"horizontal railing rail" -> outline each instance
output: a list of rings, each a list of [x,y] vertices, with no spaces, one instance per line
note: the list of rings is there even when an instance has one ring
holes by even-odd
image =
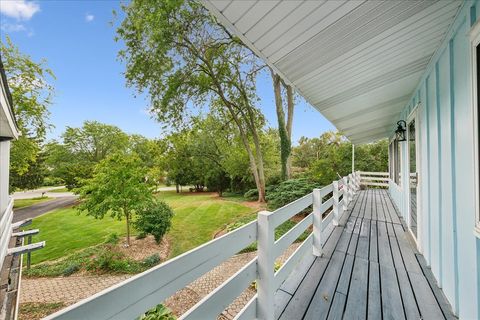
[[[155,306],[257,240],[257,256],[182,315],[179,319],[214,319],[224,310],[256,280],[257,292],[234,319],[274,319],[274,295],[296,266],[306,255],[321,256],[324,241],[338,224],[341,217],[360,186],[360,175],[357,171],[320,189],[315,189],[310,193],[272,212],[264,211],[259,212],[257,220],[226,234],[182,255],[144,272],[50,316],[45,319],[133,319]],[[298,214],[306,211],[311,206],[304,218],[278,239],[275,239],[275,229],[283,223]],[[310,232],[307,237],[275,272],[275,261],[306,231]]]
[[[388,172],[371,172],[359,171],[360,177],[360,184],[367,187],[370,186],[380,187],[384,188],[388,188],[390,179],[389,174]]]

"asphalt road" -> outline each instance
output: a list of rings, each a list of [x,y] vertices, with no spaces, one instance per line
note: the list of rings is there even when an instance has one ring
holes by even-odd
[[[40,203],[27,207],[16,209],[14,211],[13,222],[20,221],[29,218],[34,218],[55,209],[66,207],[74,204],[77,200],[77,196],[67,196],[63,197],[57,198],[44,202]]]

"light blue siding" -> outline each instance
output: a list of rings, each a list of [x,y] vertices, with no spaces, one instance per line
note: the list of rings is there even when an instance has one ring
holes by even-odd
[[[420,154],[420,198],[418,210],[421,216],[419,224],[420,232],[419,245],[438,282],[460,319],[480,319],[480,241],[473,233],[475,222],[473,161],[473,117],[471,103],[471,84],[472,66],[470,61],[469,34],[472,25],[480,16],[479,0],[465,2],[439,49],[431,61],[410,102],[403,110],[401,118],[406,119],[414,105],[418,102],[418,122]],[[402,215],[407,216],[406,196],[396,195],[397,206],[402,209]],[[403,174],[402,192],[407,193],[407,175]],[[406,173],[408,166],[405,158],[402,171]],[[407,143],[402,144],[402,154],[406,153]]]

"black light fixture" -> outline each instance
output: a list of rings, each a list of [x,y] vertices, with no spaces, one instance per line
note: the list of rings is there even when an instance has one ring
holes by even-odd
[[[395,132],[397,139],[398,142],[406,141],[405,132],[406,134],[406,122],[403,120],[401,120],[397,122],[397,128]]]

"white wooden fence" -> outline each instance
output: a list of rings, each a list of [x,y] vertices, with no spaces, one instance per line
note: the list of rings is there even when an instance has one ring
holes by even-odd
[[[389,180],[390,182],[389,173],[387,172],[369,172],[359,171],[360,177],[360,184],[364,186],[372,186],[388,188],[389,186]]]
[[[1,270],[4,259],[7,254],[8,244],[9,244],[12,232],[13,207],[13,199],[10,199],[4,211],[5,212],[0,212],[0,270]]]
[[[67,308],[49,316],[45,319],[97,320],[106,319],[134,319],[223,262],[256,240],[258,244],[257,256],[241,269],[185,313],[180,319],[214,319],[234,301],[252,282],[257,281],[257,293],[239,313],[235,319],[253,319],[272,320],[274,316],[274,294],[306,254],[321,256],[324,240],[337,224],[360,185],[360,174],[356,172],[320,189],[315,189],[309,194],[287,205],[272,212],[265,211],[259,212],[257,220],[131,278]],[[313,231],[284,263],[279,270],[275,272],[275,260],[312,224]],[[275,230],[280,224],[311,206],[314,210],[276,241]]]

